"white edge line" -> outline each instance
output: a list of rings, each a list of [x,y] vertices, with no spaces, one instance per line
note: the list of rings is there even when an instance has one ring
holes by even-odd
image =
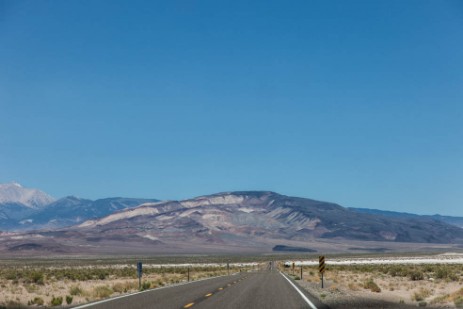
[[[317,309],[317,308],[297,287],[293,282],[289,279],[280,271],[280,273],[292,286],[300,295],[305,301],[312,309]]]
[[[229,275],[224,275],[225,276],[218,276],[206,278],[194,281],[186,282],[181,283],[152,289],[150,289],[143,291],[118,296],[94,302],[81,305],[76,307],[71,307],[74,309],[79,309],[91,307],[95,305],[97,305],[108,302],[127,297],[149,292],[153,292],[164,289],[169,288],[176,287],[184,285],[198,282],[217,278],[221,277],[225,277]],[[238,274],[236,273],[230,275],[231,276]]]

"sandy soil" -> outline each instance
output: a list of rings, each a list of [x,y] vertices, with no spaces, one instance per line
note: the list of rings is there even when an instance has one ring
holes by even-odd
[[[331,308],[410,308],[419,306],[431,308],[463,308],[463,303],[459,304],[457,300],[459,296],[463,296],[463,282],[461,279],[455,282],[431,279],[411,281],[408,277],[393,277],[389,275],[379,274],[360,273],[351,271],[336,271],[326,272],[324,278],[324,287],[322,290],[319,276],[315,269],[303,272],[303,280],[298,280],[299,285],[306,289],[321,300]],[[365,283],[371,280],[380,288],[375,292],[365,287]],[[300,276],[300,269],[299,272],[295,271],[295,276]],[[286,270],[291,275],[291,271]]]

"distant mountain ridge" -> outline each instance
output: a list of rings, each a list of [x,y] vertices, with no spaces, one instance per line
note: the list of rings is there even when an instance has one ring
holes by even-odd
[[[28,254],[28,252],[46,252],[73,253],[78,248],[90,254],[154,254],[177,253],[270,252],[283,251],[315,252],[319,250],[356,251],[375,249],[383,252],[395,247],[408,248],[414,244],[442,247],[443,244],[459,246],[463,245],[463,229],[435,220],[415,218],[410,219],[394,218],[378,215],[359,213],[336,204],[303,198],[286,196],[267,191],[249,191],[247,192],[228,192],[215,194],[179,201],[150,202],[131,208],[119,210],[106,216],[86,221],[78,225],[47,231],[41,231],[0,237],[0,252]]]
[[[92,201],[92,200],[78,198],[73,196],[69,196],[58,200],[48,205],[44,208],[31,214],[19,222],[20,226],[16,228],[17,230],[48,229],[60,228],[73,225],[78,224],[87,220],[102,217],[110,214],[116,211],[137,206],[144,203],[153,201],[155,200],[143,199],[117,198],[109,198]]]
[[[55,201],[55,199],[49,195],[37,189],[24,188],[19,184],[15,182],[4,184],[0,184],[0,230],[5,229],[7,230],[12,228],[15,229],[20,224],[17,222],[38,211],[47,205]]]
[[[21,233],[0,233],[0,252],[19,254],[58,252],[63,254],[74,253],[112,254],[157,253],[250,252],[267,252],[299,250],[314,252],[335,245],[335,251],[351,250],[360,251],[375,248],[383,252],[395,247],[409,248],[402,243],[424,244],[430,246],[454,245],[463,248],[463,229],[436,219],[416,215],[396,216],[377,213],[370,213],[343,207],[337,204],[304,198],[287,196],[269,191],[240,191],[219,193],[178,201],[159,201],[152,199],[108,198],[94,201],[70,196],[57,200],[19,219],[0,219],[0,226],[13,226],[7,230],[26,231]]]
[[[419,215],[410,213],[402,212],[388,211],[375,209],[365,208],[354,208],[350,207],[349,209],[356,212],[376,215],[380,215],[388,217],[397,218],[422,219],[437,220],[449,224],[463,228],[463,217],[443,216],[438,214],[432,215]]]
[[[15,182],[4,184],[0,184],[0,204],[13,204],[22,205],[26,207],[33,208],[39,208],[51,203],[56,200],[49,195],[41,191],[36,189],[24,188],[19,184]]]
[[[94,200],[84,199],[72,196],[66,197],[56,200],[47,194],[39,190],[26,188],[16,183],[10,183],[8,184],[0,184],[0,230],[13,231],[23,231],[39,229],[52,229],[75,225],[90,219],[94,219],[108,215],[116,211],[133,207],[145,203],[159,201],[155,199],[118,198],[109,198]]]
[[[85,222],[77,227],[81,231],[89,230],[95,234],[111,233],[116,234],[144,230],[149,237],[158,239],[177,238],[180,232],[182,237],[195,235],[210,242],[221,242],[225,239],[239,238],[244,242],[246,237],[253,236],[299,240],[307,240],[317,238],[337,238],[378,241],[421,242],[449,243],[463,238],[463,229],[458,228],[437,220],[403,219],[355,212],[336,204],[295,197],[290,197],[271,192],[251,191],[247,192],[227,192],[180,201],[168,201],[142,205],[128,210],[121,211],[99,219]]]

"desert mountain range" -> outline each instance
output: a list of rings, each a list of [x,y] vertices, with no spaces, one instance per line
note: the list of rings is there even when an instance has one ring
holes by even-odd
[[[271,252],[277,248],[289,248],[294,251],[347,250],[392,250],[412,244],[418,244],[422,247],[456,246],[460,248],[463,243],[463,228],[458,226],[461,218],[453,217],[410,215],[406,216],[383,214],[379,211],[346,208],[336,204],[304,198],[286,196],[271,191],[244,191],[219,193],[180,201],[164,201],[121,198],[111,198],[94,201],[70,197],[52,201],[45,205],[26,206],[22,204],[17,194],[13,194],[14,198],[0,204],[0,229],[4,231],[0,236],[0,254],[83,254],[181,253],[230,252]],[[21,187],[10,183],[7,191],[11,193],[11,186]],[[442,219],[452,218],[453,225]],[[22,210],[14,214],[15,205]]]

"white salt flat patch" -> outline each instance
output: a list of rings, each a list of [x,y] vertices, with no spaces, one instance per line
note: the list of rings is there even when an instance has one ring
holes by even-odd
[[[412,265],[421,264],[463,264],[463,257],[460,253],[460,255],[444,255],[429,257],[408,257],[374,258],[340,259],[333,259],[325,258],[325,263],[331,265],[385,265],[414,264]],[[294,262],[296,266],[312,266],[320,264],[317,258],[317,260],[295,261],[286,261],[285,264],[291,266]]]

